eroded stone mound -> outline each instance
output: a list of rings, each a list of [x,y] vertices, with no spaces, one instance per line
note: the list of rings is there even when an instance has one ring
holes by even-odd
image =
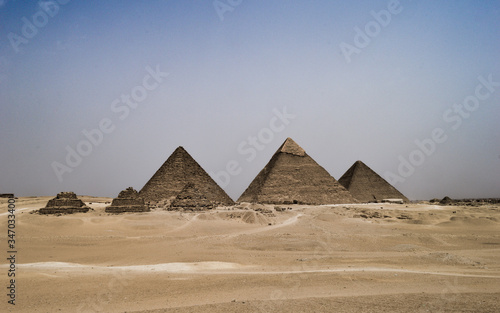
[[[173,210],[196,211],[210,210],[214,207],[214,203],[206,198],[204,194],[198,189],[194,183],[187,183],[181,191],[171,203],[168,209],[169,211]]]
[[[137,191],[131,187],[128,188],[120,192],[117,198],[114,198],[110,206],[106,207],[105,212],[110,213],[138,212],[148,212],[150,211],[149,207],[145,205],[144,201],[139,195]]]
[[[452,205],[454,202],[450,197],[446,196],[439,202],[442,205]]]
[[[84,202],[78,198],[74,192],[61,192],[54,198],[48,201],[46,207],[39,210],[39,214],[65,214],[80,213],[84,213],[88,212],[90,208],[86,206]]]

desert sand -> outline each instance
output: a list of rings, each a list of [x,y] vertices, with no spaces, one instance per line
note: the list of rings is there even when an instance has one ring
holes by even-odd
[[[273,205],[257,205],[245,204],[192,213],[159,210],[143,213],[108,214],[103,211],[112,199],[79,196],[93,211],[58,216],[34,214],[34,210],[44,207],[50,197],[29,197],[16,199],[16,241],[17,247],[16,306],[8,305],[6,294],[0,306],[1,311],[16,312],[494,312],[500,311],[500,205],[464,206],[444,206],[428,204],[357,204],[312,206],[298,205],[279,205],[285,211],[275,211]],[[7,232],[7,199],[0,199],[0,224],[4,240]],[[6,257],[1,258],[2,285],[8,286]],[[6,242],[2,248],[5,257]]]

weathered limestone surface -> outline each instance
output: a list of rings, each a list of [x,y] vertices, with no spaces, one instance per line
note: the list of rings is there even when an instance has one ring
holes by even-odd
[[[296,143],[291,138],[287,138],[270,160],[240,197],[237,201],[242,202],[264,203],[273,204],[290,204],[294,203],[305,204],[324,204],[355,203],[357,202],[349,192],[341,185],[322,167],[317,163]]]
[[[385,199],[401,199],[405,202],[409,202],[409,199],[374,171],[361,161],[356,161],[342,176],[339,180],[339,183],[343,185],[358,201],[365,202],[379,202]]]
[[[225,192],[188,153],[183,147],[178,147],[166,161],[157,171],[141,190],[138,194],[147,202],[152,203],[156,203],[167,200],[172,201],[188,183],[194,183],[201,194],[202,194],[210,201],[215,204],[228,205],[233,205],[234,202]]]
[[[194,183],[188,183],[183,189],[176,197],[171,203],[168,209],[169,210],[199,211],[208,210],[213,208],[214,204],[205,197],[195,185]]]

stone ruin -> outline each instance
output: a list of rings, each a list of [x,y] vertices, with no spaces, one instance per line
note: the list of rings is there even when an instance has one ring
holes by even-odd
[[[90,208],[86,206],[84,202],[78,198],[74,192],[61,192],[54,198],[48,201],[47,205],[43,208],[39,209],[39,214],[65,214],[80,213],[84,213],[88,212]]]
[[[440,199],[439,204],[442,205],[453,205],[454,203],[454,199],[453,201],[450,197],[446,196],[441,200]]]
[[[170,211],[174,210],[193,211],[201,211],[213,209],[215,205],[212,201],[208,200],[200,190],[196,187],[194,183],[187,183],[180,193],[176,197],[171,203],[168,209]]]
[[[120,192],[117,198],[114,198],[110,206],[106,207],[105,210],[106,213],[113,213],[136,212],[148,212],[150,211],[149,207],[145,204],[143,199],[139,195],[137,191],[131,187],[128,188]]]

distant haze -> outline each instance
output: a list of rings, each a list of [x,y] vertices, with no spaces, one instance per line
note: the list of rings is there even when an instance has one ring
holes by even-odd
[[[500,1],[350,1],[24,1],[4,0],[0,5],[0,193],[12,192],[19,196],[54,195],[62,191],[73,191],[78,194],[115,197],[129,185],[139,190],[178,146],[183,146],[235,201],[287,137],[291,137],[317,162],[337,179],[357,160],[361,160],[379,174],[394,181],[394,186],[411,199],[486,197],[500,197]]]

